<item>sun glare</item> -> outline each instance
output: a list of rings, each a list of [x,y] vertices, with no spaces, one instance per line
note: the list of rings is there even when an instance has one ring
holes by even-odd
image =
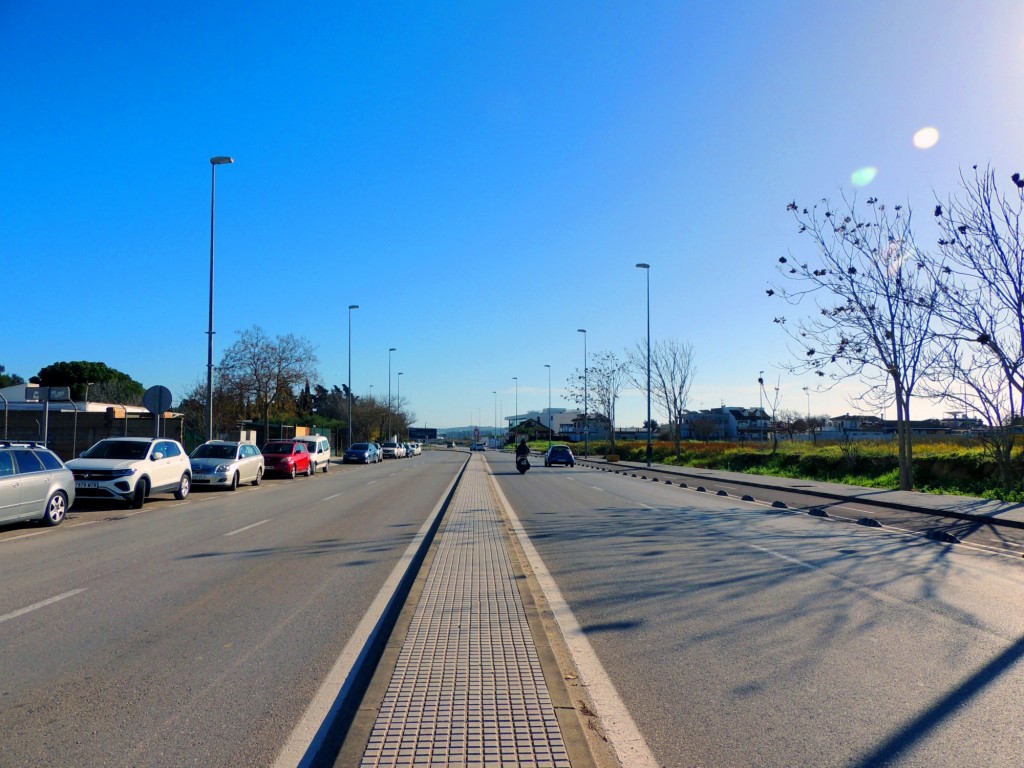
[[[854,171],[851,175],[851,182],[854,186],[861,187],[865,186],[872,182],[878,173],[878,168],[871,166],[866,166]]]
[[[916,148],[921,149],[929,149],[936,145],[939,139],[939,133],[937,129],[933,127],[925,127],[916,132],[913,137],[913,143]]]

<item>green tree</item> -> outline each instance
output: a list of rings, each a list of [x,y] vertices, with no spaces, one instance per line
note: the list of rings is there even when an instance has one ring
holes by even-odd
[[[110,367],[101,362],[79,361],[60,361],[40,369],[39,373],[31,378],[31,382],[44,386],[67,386],[72,388],[72,398],[84,400],[87,386],[89,387],[89,396],[92,400],[112,402],[123,404],[140,404],[144,390],[143,385],[126,374]]]
[[[25,383],[24,379],[20,376],[16,374],[6,374],[4,365],[0,365],[0,389]]]

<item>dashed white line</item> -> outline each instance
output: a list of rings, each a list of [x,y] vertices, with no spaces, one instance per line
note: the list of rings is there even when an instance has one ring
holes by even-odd
[[[372,480],[366,483],[366,485],[371,485],[379,481],[376,479],[374,480]]]
[[[0,616],[0,623],[17,617],[68,598],[86,591],[86,588],[79,588],[53,597],[48,599],[25,607],[4,615]]]
[[[321,500],[323,501],[329,501],[342,495],[343,494],[339,492],[331,495]]]
[[[225,537],[235,535],[254,528],[265,523],[269,522],[269,518],[233,531],[224,534]]]

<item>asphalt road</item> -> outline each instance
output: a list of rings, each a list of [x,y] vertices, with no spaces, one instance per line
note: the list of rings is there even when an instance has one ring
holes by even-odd
[[[944,544],[891,529],[877,529],[597,471],[536,466],[521,477],[507,455],[490,452],[486,455],[502,488],[659,763],[673,768],[743,766],[951,766],[987,768],[1019,766],[1024,745],[1019,719],[1024,707],[1024,617],[1021,610],[1022,559],[980,547]]]
[[[0,734],[0,766],[269,766],[386,578],[466,458],[464,453],[428,452],[419,457],[366,467],[333,467],[329,473],[241,488],[235,493],[195,492],[182,502],[162,497],[137,512],[118,506],[77,508],[62,527],[44,530],[31,525],[0,527]]]

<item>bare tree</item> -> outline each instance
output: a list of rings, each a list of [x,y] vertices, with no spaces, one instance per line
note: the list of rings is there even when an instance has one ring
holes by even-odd
[[[801,232],[810,235],[818,257],[811,263],[791,263],[791,259],[780,258],[779,272],[795,286],[791,290],[774,285],[767,291],[796,306],[809,297],[815,297],[814,314],[790,324],[784,316],[775,319],[796,345],[791,351],[797,361],[787,367],[795,373],[812,371],[822,377],[829,375],[835,381],[852,378],[862,379],[870,393],[881,394],[890,382],[896,405],[900,489],[909,490],[913,485],[911,433],[909,427],[912,398],[920,382],[926,377],[937,350],[935,329],[937,304],[944,291],[942,283],[933,280],[932,260],[917,248],[912,231],[910,210],[898,205],[891,211],[870,197],[863,219],[852,201],[844,197],[837,213],[827,199],[809,209],[790,202],[788,206]]]
[[[597,352],[591,354],[587,369],[586,381],[589,389],[587,400],[589,407],[593,412],[607,420],[610,428],[610,452],[615,453],[615,413],[616,403],[627,381],[626,365],[612,352]],[[568,398],[579,404],[584,404],[584,373],[577,369],[567,381]]]
[[[678,457],[681,453],[682,419],[687,407],[690,391],[696,370],[692,345],[673,339],[653,343],[650,358],[651,376],[651,399],[666,417]],[[647,382],[647,339],[642,339],[636,343],[635,347],[626,353],[630,378],[635,386],[646,390]]]
[[[241,402],[256,409],[264,423],[265,433],[269,434],[269,421],[271,409],[283,402],[293,406],[296,398],[295,388],[309,380],[317,379],[315,350],[308,340],[289,334],[272,339],[257,325],[238,333],[238,339],[224,353],[218,373],[219,384],[239,398]]]

